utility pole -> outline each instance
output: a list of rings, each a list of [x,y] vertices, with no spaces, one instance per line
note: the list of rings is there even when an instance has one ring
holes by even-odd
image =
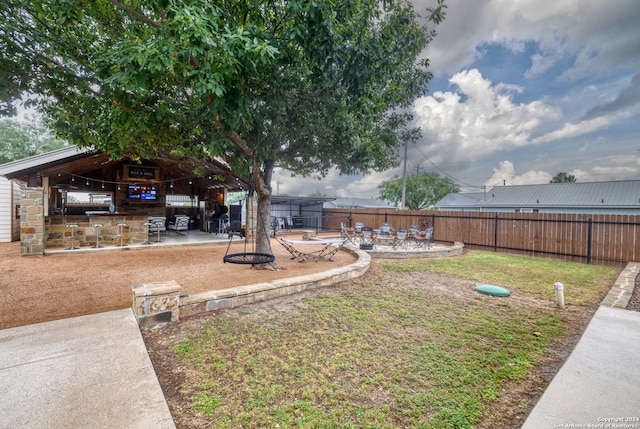
[[[406,188],[407,172],[407,154],[408,140],[405,141],[404,154],[404,158],[403,177],[402,196],[401,209],[405,209]]]

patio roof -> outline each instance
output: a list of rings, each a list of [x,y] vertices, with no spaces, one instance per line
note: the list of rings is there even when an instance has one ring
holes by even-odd
[[[306,206],[312,206],[321,205],[325,202],[334,200],[336,198],[316,197],[302,197],[279,195],[271,195],[271,205],[272,207],[280,205],[299,206],[301,207]]]
[[[41,179],[46,176],[58,177],[62,180],[75,176],[82,176],[99,169],[106,168],[125,162],[137,163],[129,158],[111,159],[108,154],[74,146],[68,146],[61,149],[0,165],[0,175],[10,179],[16,179],[28,182],[30,178],[37,178],[37,182],[41,184]],[[207,189],[224,188],[228,191],[241,191],[248,189],[248,183],[237,176],[225,165],[221,162],[211,158],[204,159],[186,158],[181,158],[166,152],[147,160],[160,168],[170,172],[176,176],[188,178],[198,186]],[[196,176],[195,170],[202,171],[203,174]]]

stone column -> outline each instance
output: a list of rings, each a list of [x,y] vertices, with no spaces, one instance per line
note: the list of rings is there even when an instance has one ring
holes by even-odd
[[[45,245],[44,241],[45,225],[44,203],[45,199],[44,189],[41,187],[22,187],[20,193],[21,197],[20,204],[20,222],[21,256],[38,255],[43,255]]]
[[[166,282],[160,282],[134,285],[132,289],[133,293],[133,310],[139,325],[142,329],[148,329],[160,327],[167,323],[179,320],[180,293],[181,287],[174,281],[168,281]]]

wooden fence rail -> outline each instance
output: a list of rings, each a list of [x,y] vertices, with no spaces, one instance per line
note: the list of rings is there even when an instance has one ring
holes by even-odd
[[[438,211],[391,211],[387,209],[325,209],[323,213],[323,228],[339,230],[342,222],[351,227],[357,222],[362,222],[366,225],[378,229],[383,222],[390,222],[394,228],[405,228],[427,222],[434,227],[434,240],[444,242],[463,242],[465,247],[521,254],[552,257],[572,261],[608,265],[623,265],[630,261],[638,261],[640,256],[640,242],[637,238],[640,227],[640,215],[600,215],[537,213],[454,212]]]

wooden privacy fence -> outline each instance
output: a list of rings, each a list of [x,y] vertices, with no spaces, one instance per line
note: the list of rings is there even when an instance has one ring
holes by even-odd
[[[637,238],[637,234],[640,230],[640,215],[602,215],[535,213],[457,212],[435,211],[390,211],[386,209],[324,209],[323,229],[340,229],[342,222],[349,226],[354,226],[356,222],[362,222],[367,226],[379,228],[383,222],[388,222],[395,228],[421,224],[422,220],[427,220],[434,229],[434,240],[444,242],[463,242],[467,248],[472,248],[559,258],[572,261],[610,265],[621,265],[631,261],[638,261],[640,256],[640,242]]]

